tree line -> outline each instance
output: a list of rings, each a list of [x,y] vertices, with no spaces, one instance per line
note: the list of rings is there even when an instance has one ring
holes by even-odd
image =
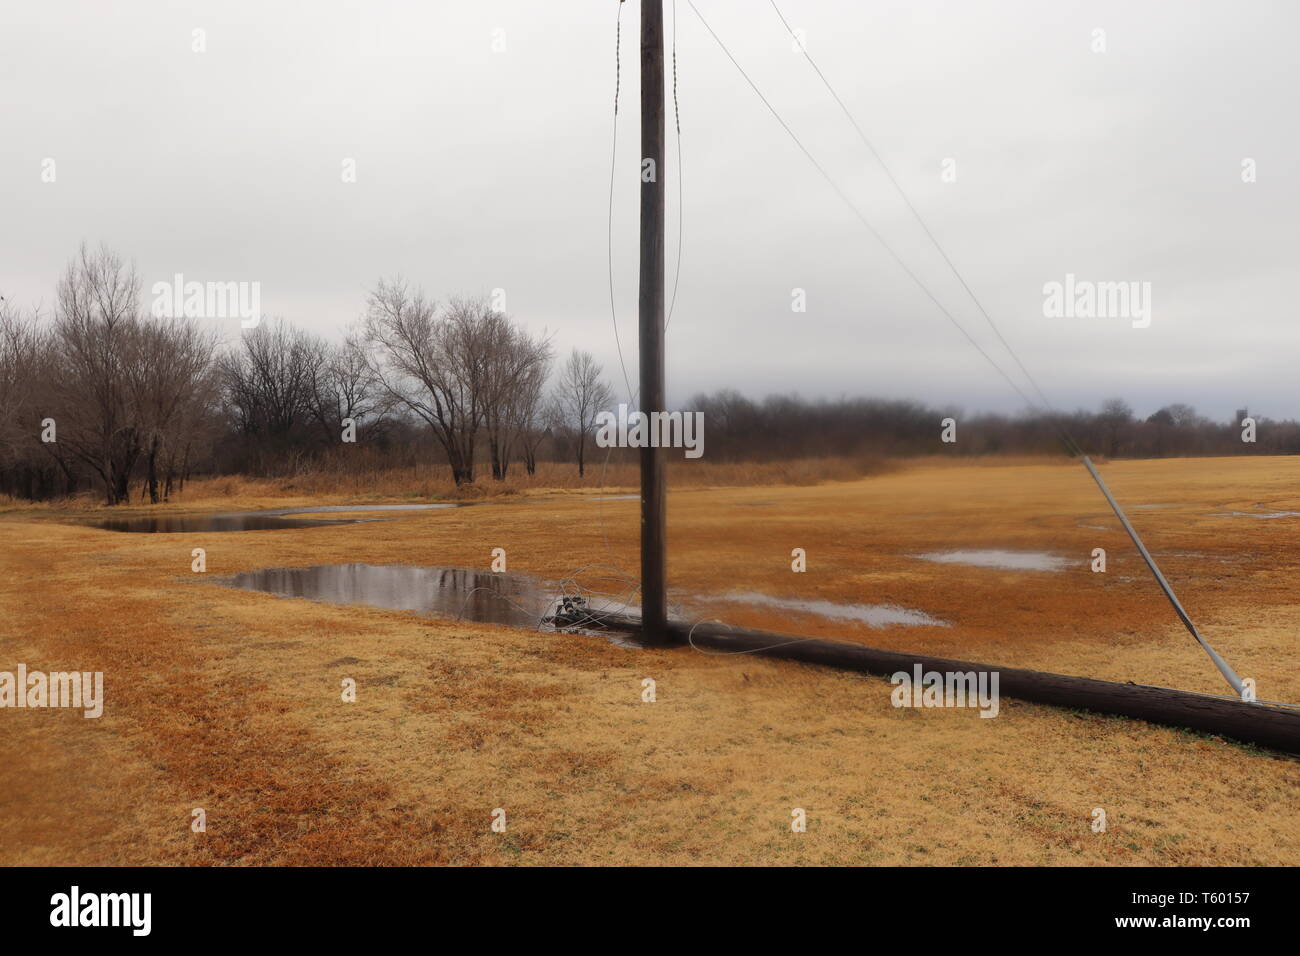
[[[341,343],[332,343],[280,319],[263,320],[225,348],[216,333],[189,318],[159,317],[144,309],[140,276],[113,251],[82,246],[57,285],[54,313],[48,317],[0,301],[0,493],[38,500],[97,487],[109,505],[138,499],[164,502],[195,473],[283,476],[314,467],[338,467],[362,458],[371,463],[409,463],[413,452],[447,463],[457,484],[474,483],[485,463],[493,480],[503,481],[515,463],[534,473],[542,450],[572,459],[583,472],[597,412],[612,401],[598,362],[577,348],[557,370],[550,336],[534,333],[481,299],[455,296],[440,304],[399,279],[381,280],[368,296],[363,317]]]
[[[1118,397],[1106,400],[1096,412],[1082,409],[1063,414],[1023,413],[1015,416],[989,413],[966,414],[954,407],[933,407],[913,401],[854,398],[814,401],[779,395],[755,401],[730,389],[694,396],[689,407],[705,413],[708,459],[726,461],[842,456],[897,457],[942,453],[961,455],[1023,454],[1066,454],[1061,435],[1065,432],[1087,454],[1106,457],[1147,458],[1300,453],[1300,423],[1254,415],[1242,407],[1229,422],[1215,421],[1197,413],[1189,404],[1167,404],[1144,418]],[[941,422],[953,419],[955,442],[943,445]]]
[[[159,317],[144,309],[139,275],[114,252],[82,246],[59,280],[51,316],[23,312],[6,300],[0,307],[0,494],[39,500],[96,488],[110,505],[132,500],[165,501],[194,474],[296,475],[307,469],[408,466],[417,462],[445,462],[458,486],[486,478],[503,482],[515,466],[533,475],[540,460],[570,461],[585,475],[598,415],[615,399],[592,355],[576,348],[557,367],[552,340],[475,297],[454,297],[439,303],[400,279],[380,280],[368,295],[362,317],[341,342],[330,342],[280,319],[264,319],[229,346],[192,318]],[[1242,441],[1245,408],[1230,422],[1213,422],[1183,403],[1164,406],[1143,419],[1119,398],[1062,416],[974,414],[912,402],[864,398],[812,401],[789,395],[754,400],[729,389],[695,396],[687,410],[704,412],[706,459],[718,461],[766,461],[822,457],[1063,453],[1058,437],[1063,426],[1087,452],[1114,457],[1300,453],[1300,424],[1257,417],[1252,442]],[[940,422],[949,417],[957,423],[955,444],[940,444]]]

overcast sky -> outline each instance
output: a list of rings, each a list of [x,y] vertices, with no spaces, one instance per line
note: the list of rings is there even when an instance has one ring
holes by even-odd
[[[121,3],[0,0],[0,294],[23,305],[53,305],[55,282],[80,240],[103,241],[137,264],[146,286],[181,272],[187,280],[261,282],[262,310],[336,338],[360,313],[377,278],[400,273],[438,297],[505,290],[507,311],[532,327],[550,329],[560,350],[589,348],[622,391],[609,304],[606,245],[617,3],[612,0]],[[1143,413],[1179,400],[1221,419],[1243,404],[1264,415],[1300,416],[1296,287],[1300,254],[1298,5],[1287,2],[1157,2],[778,0],[778,5],[1029,369],[1059,406],[1090,406],[1119,393]],[[682,405],[698,390],[904,397],[974,409],[1014,410],[1023,404],[877,243],[779,126],[683,0],[676,0],[684,226],[680,288],[668,337],[669,401]],[[765,0],[695,0],[696,6],[828,173],[959,320],[1009,367],[982,321]],[[621,114],[614,219],[616,303],[629,374],[635,377],[639,2],[623,5]],[[1070,272],[1080,280],[1150,282],[1151,326],[1136,329],[1128,318],[1045,318],[1043,286]],[[669,141],[669,281],[677,255],[675,142]],[[792,289],[806,290],[807,312],[792,312]],[[343,160],[355,160],[356,183],[342,182]],[[1254,160],[1257,182],[1243,183],[1243,160]],[[944,159],[955,161],[955,182],[942,180]],[[54,159],[55,182],[42,182],[45,160]]]

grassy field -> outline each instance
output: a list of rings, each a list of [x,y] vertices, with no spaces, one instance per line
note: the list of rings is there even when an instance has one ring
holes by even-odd
[[[510,571],[602,587],[637,570],[638,504],[536,485],[470,508],[409,514],[390,522],[229,534],[115,534],[84,525],[104,508],[10,506],[0,514],[0,669],[103,670],[107,701],[100,720],[61,710],[0,710],[0,864],[759,864],[1294,864],[1300,861],[1300,762],[1198,734],[1007,700],[994,720],[964,709],[893,709],[888,682],[744,656],[707,655],[688,649],[634,651],[591,637],[541,634],[360,607],[334,606],[227,589],[219,579],[239,570],[355,561],[488,568],[493,547],[506,548]],[[1227,687],[1172,614],[1082,468],[1064,463],[906,462],[854,481],[687,488],[670,496],[670,581],[675,597],[693,616],[1013,666],[1222,693]],[[1262,519],[1224,514],[1300,510],[1300,462],[1290,457],[1114,462],[1102,470],[1205,634],[1265,698],[1300,702],[1300,516]],[[196,483],[173,505],[114,511],[135,514],[400,500],[397,487],[322,488],[224,480]],[[898,605],[926,612],[951,626],[875,628],[727,599],[740,591],[801,600]],[[916,554],[965,548],[1051,551],[1074,562],[1061,573],[1010,571],[920,560]],[[1087,564],[1094,547],[1108,551],[1108,572],[1094,575]],[[806,549],[807,573],[791,573],[791,549]],[[807,833],[791,833],[792,809],[807,810]],[[192,548],[206,549],[207,573],[191,572]],[[356,679],[357,702],[340,700],[341,679]],[[1107,811],[1106,833],[1090,830],[1095,807]],[[657,701],[642,702],[643,678],[657,681]],[[193,809],[206,811],[207,832],[191,832]],[[491,831],[493,809],[506,810],[507,832]]]

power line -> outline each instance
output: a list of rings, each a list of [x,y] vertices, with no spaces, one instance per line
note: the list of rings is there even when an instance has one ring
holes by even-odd
[[[676,139],[678,212],[677,219],[678,230],[675,271],[673,289],[665,325],[665,336],[671,321],[675,308],[682,262],[683,234],[683,197],[682,174],[681,131],[677,86],[677,59],[676,40],[677,2],[673,0],[673,20],[671,40],[672,46],[672,85]]]
[[[841,200],[906,274],[950,322],[1031,408],[1038,406],[992,357],[952,314],[867,219],[806,147],[746,72],[702,15],[692,0],[687,0],[688,4],[715,41],[755,93],[809,161],[823,177]]]
[[[607,263],[611,316],[620,365],[629,394],[633,393],[622,350],[616,313],[613,268],[613,219],[615,172],[616,168],[619,97],[621,81],[621,14],[624,3],[620,0],[616,17],[615,65],[616,69],[612,132],[611,158],[609,184],[607,228]]]
[[[786,19],[774,0],[768,1],[805,58],[855,130],[915,219],[1012,359],[1040,398],[1050,414],[1054,411],[1053,405],[1004,336],[978,297],[937,239],[879,153]],[[1104,496],[1181,622],[1210,658],[1215,666],[1239,695],[1243,692],[1243,683],[1238,675],[1201,635],[1119,504],[1090,460],[1074,441],[1064,423],[1058,423],[1057,428],[1072,455],[1080,459]]]
[[[800,51],[856,131],[859,137],[875,159],[925,234],[976,306],[999,341],[1018,367],[1048,410],[1054,411],[1053,405],[1007,341],[983,305],[936,238],[887,165],[840,97],[811,56],[773,0],[768,1],[787,30],[795,40]]]
[[[621,13],[624,0],[619,0],[616,22],[616,47],[615,51],[616,69],[607,223],[607,264],[611,317],[621,369],[629,397],[629,404],[635,404],[640,390],[631,386],[621,345],[616,312],[613,269],[613,219],[617,145],[617,129],[621,75],[620,49],[621,45]],[[680,115],[677,87],[676,22],[676,0],[673,3],[672,53],[673,95],[677,155],[678,233],[675,273],[672,294],[664,328],[666,333],[674,312],[681,272],[683,241],[683,205],[681,136]]]
[[[1054,421],[1053,406],[1004,337],[993,320],[939,243],[854,118],[792,30],[774,1],[770,0],[772,6],[806,58],[859,134],[934,245],[977,307],[996,336],[1042,401],[1048,415],[1071,455],[1080,459],[1100,489],[1182,623],[1237,693],[1243,694],[1244,684],[1235,672],[1199,633],[1152,557],[1090,460],[1082,451],[1062,423]],[[1037,405],[980,345],[883,238],[805,146],[764,95],[702,15],[692,0],[687,0],[695,14],[727,57],[802,152],[859,220],[940,311],[1031,408]]]

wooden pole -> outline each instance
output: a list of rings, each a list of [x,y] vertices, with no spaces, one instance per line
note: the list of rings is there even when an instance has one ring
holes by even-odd
[[[721,652],[753,654],[885,677],[901,671],[911,673],[918,664],[924,672],[998,673],[1000,696],[1058,706],[1141,719],[1152,723],[1182,727],[1263,746],[1289,754],[1300,754],[1300,710],[1147,685],[1122,683],[878,649],[864,645],[727,626],[719,623],[671,621],[666,627],[670,639]],[[635,616],[601,612],[597,614],[562,616],[555,621],[563,626],[592,627],[638,632],[642,623]]]
[[[664,308],[665,270],[664,230],[665,200],[665,100],[662,0],[641,0],[641,144],[639,317],[640,409],[645,415],[665,411]],[[667,642],[666,555],[666,499],[664,477],[664,449],[654,447],[640,448],[641,508],[641,596],[643,637],[650,642]]]

